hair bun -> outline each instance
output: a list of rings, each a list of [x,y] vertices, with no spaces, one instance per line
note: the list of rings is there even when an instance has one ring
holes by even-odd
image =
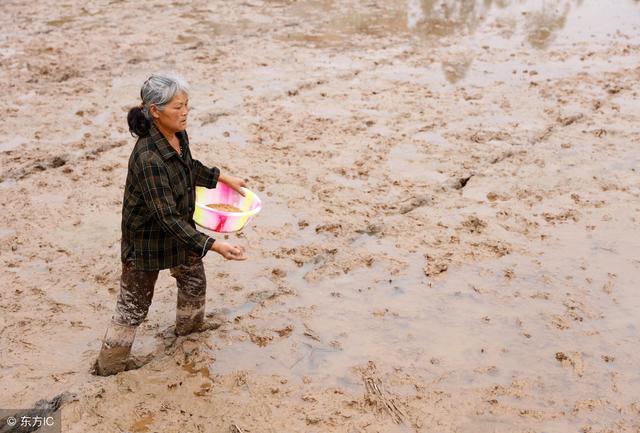
[[[150,123],[145,116],[143,110],[143,103],[142,105],[131,108],[128,113],[127,120],[129,128],[130,133],[135,137],[143,137],[149,135]]]

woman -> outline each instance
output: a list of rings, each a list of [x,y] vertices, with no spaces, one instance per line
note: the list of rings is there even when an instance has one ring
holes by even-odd
[[[122,238],[121,247],[122,273],[119,293],[113,317],[105,335],[100,353],[94,367],[98,375],[111,375],[125,370],[137,328],[145,318],[152,300],[155,284],[160,270],[169,268],[178,286],[175,333],[179,336],[207,329],[204,320],[206,281],[202,258],[210,249],[230,260],[246,260],[244,249],[212,238],[196,230],[192,217],[195,207],[195,185],[214,188],[219,180],[242,194],[243,179],[220,173],[218,168],[208,168],[191,156],[186,128],[189,109],[187,84],[179,77],[169,74],[153,74],[143,85],[140,92],[142,103],[128,112],[129,131],[138,138],[129,160],[122,212]]]

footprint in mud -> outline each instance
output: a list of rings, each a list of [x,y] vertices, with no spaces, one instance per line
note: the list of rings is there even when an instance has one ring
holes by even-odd
[[[568,210],[555,214],[547,212],[543,213],[543,216],[546,221],[554,225],[557,223],[564,223],[570,220],[577,222],[579,221],[580,215],[578,211],[574,209],[568,209]]]
[[[475,215],[471,215],[464,220],[460,225],[470,233],[477,234],[482,233],[487,226],[487,223],[476,216]]]
[[[556,360],[557,360],[565,367],[571,367],[578,376],[581,377],[583,376],[585,371],[584,362],[581,354],[577,352],[568,355],[563,352],[557,352],[555,355]]]
[[[284,295],[290,295],[295,293],[292,289],[284,287],[280,287],[276,290],[265,290],[255,291],[248,294],[246,300],[251,303],[260,304],[268,300],[272,300]],[[281,278],[287,275],[285,271],[285,274]]]
[[[562,126],[568,126],[581,120],[584,118],[584,114],[580,113],[579,114],[566,116],[564,117],[561,116],[557,118],[557,122]]]
[[[448,270],[450,260],[443,258],[435,258],[427,255],[427,264],[423,270],[424,274],[428,277],[436,276],[445,272]]]
[[[445,185],[442,187],[446,190],[451,189],[458,190],[462,190],[468,183],[475,174],[469,174],[467,175],[463,175],[452,178],[445,182]]]
[[[355,232],[359,234],[366,234],[370,236],[378,235],[378,234],[382,233],[383,229],[383,226],[378,224],[368,224],[365,229],[356,229]]]
[[[244,328],[244,332],[249,336],[251,342],[255,344],[260,347],[266,347],[274,338],[274,336],[258,331],[255,326],[251,325]]]
[[[129,428],[132,433],[143,433],[149,431],[149,425],[153,423],[154,417],[152,413],[148,412],[138,418]]]
[[[337,223],[332,223],[334,224],[325,224],[317,226],[316,225],[315,231],[317,234],[324,233],[330,233],[336,237],[341,233],[342,229],[342,225]]]
[[[617,274],[613,273],[608,273],[608,279],[603,286],[602,289],[606,294],[611,295],[613,292],[615,285],[615,279],[617,278]]]
[[[401,214],[406,214],[420,207],[426,206],[432,204],[434,200],[433,196],[430,194],[424,194],[422,195],[417,195],[403,202],[398,205],[400,215]]]
[[[223,325],[228,322],[227,317],[223,310],[214,310],[206,313],[204,321],[197,330],[194,330],[192,334],[184,336],[185,338],[191,335],[218,329]],[[171,326],[159,333],[155,335],[161,339],[166,355],[176,351],[178,339],[184,337],[178,337],[175,333],[175,326]]]

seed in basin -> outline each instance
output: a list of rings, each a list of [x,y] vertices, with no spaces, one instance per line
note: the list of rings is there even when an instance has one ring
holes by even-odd
[[[220,211],[227,212],[234,212],[238,213],[243,211],[242,210],[232,205],[221,203],[216,203],[212,204],[207,204],[206,206],[213,209]]]

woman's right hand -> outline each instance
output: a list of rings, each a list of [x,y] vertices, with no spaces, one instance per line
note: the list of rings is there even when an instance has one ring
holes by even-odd
[[[231,260],[236,260],[240,261],[248,259],[245,254],[244,248],[240,246],[235,246],[228,243],[227,242],[215,241],[211,249],[216,252],[222,256],[226,259]]]

